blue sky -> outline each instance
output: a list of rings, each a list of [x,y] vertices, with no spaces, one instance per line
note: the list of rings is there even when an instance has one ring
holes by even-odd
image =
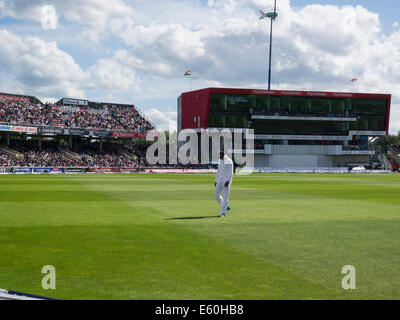
[[[10,92],[34,95],[45,101],[68,97],[85,98],[95,101],[122,102],[135,104],[162,129],[176,120],[176,99],[181,92],[189,90],[189,78],[182,76],[186,70],[192,70],[192,88],[196,89],[211,86],[265,88],[267,79],[268,43],[268,25],[266,20],[258,20],[260,9],[267,11],[272,10],[273,0],[167,0],[159,1],[137,0],[0,0],[0,92]],[[301,0],[277,0],[279,15],[274,27],[272,89],[300,89],[336,91],[355,91],[356,87],[349,80],[358,77],[359,91],[393,93],[391,132],[400,131],[400,1],[390,0],[329,0],[323,1]]]

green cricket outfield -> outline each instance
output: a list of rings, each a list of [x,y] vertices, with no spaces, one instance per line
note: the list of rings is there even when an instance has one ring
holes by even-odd
[[[360,174],[258,174],[247,176],[235,176],[231,190],[231,209],[225,218],[218,218],[219,209],[213,195],[214,176],[207,174],[117,174],[109,175],[0,175],[0,288],[63,299],[400,299],[400,176],[395,174],[378,175]],[[56,268],[56,290],[43,290],[41,268],[50,264]],[[355,266],[356,274],[356,290],[343,290],[342,285],[342,268],[347,265]]]

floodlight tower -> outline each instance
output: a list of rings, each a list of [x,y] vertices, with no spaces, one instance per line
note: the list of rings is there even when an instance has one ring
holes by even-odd
[[[271,67],[272,47],[272,36],[273,22],[276,18],[278,15],[276,11],[276,0],[274,2],[274,12],[265,13],[261,10],[260,9],[261,16],[259,19],[269,18],[271,19],[270,28],[270,39],[269,58],[269,63],[268,82],[268,90],[270,90],[271,74]]]

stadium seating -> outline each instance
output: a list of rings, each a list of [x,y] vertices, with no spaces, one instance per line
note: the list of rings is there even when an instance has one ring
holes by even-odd
[[[8,99],[0,97],[0,125],[11,125],[48,128],[53,127],[65,129],[74,128],[112,131],[113,137],[115,132],[123,135],[116,135],[117,142],[90,142],[81,136],[85,134],[75,136],[74,143],[62,144],[61,140],[65,138],[55,136],[50,140],[37,137],[29,138],[15,134],[11,137],[3,134],[0,149],[0,167],[82,167],[101,168],[105,167],[114,168],[158,167],[187,168],[193,167],[193,165],[172,164],[158,164],[152,167],[146,160],[147,143],[142,144],[130,141],[130,146],[125,145],[120,137],[125,137],[123,133],[128,133],[130,138],[132,133],[139,136],[154,128],[150,121],[137,111],[135,107],[130,105],[95,103],[89,107],[70,105],[43,104],[39,100],[19,99]],[[194,167],[199,168],[204,166],[199,165]]]
[[[144,133],[153,128],[150,122],[141,115],[134,107],[117,105],[103,105],[103,107],[95,112],[76,107],[66,108],[60,108],[56,106],[48,104],[33,104],[27,101],[9,101],[4,99],[0,101],[0,123],[7,124],[52,126],[63,127],[79,128],[102,129],[126,131],[140,133]]]
[[[133,158],[128,158],[124,155],[117,152],[95,151],[90,151],[82,152],[79,157],[73,158],[69,156],[70,154],[61,150],[49,148],[42,148],[41,150],[29,149],[15,147],[12,149],[2,148],[0,151],[0,165],[7,167],[138,167],[139,162]],[[16,151],[14,156],[10,150],[11,150]]]

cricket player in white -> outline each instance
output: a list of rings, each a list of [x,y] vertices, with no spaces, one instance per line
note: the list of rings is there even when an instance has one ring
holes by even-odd
[[[221,212],[219,216],[221,217],[225,217],[227,211],[231,209],[229,205],[229,196],[230,190],[233,174],[233,162],[221,149],[220,154],[220,159],[218,163],[218,169],[216,174],[215,191],[215,197],[221,207]]]

